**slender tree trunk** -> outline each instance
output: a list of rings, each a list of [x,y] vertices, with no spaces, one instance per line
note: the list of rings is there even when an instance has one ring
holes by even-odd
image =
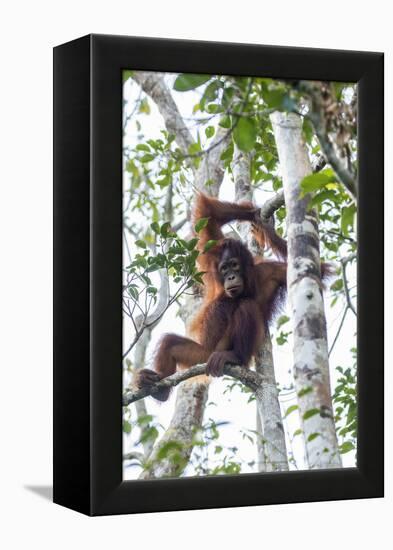
[[[294,349],[294,376],[305,440],[307,458],[310,468],[332,468],[341,467],[341,459],[339,454],[333,414],[330,383],[326,323],[320,277],[320,268],[318,222],[315,212],[307,210],[309,196],[300,199],[300,184],[303,178],[312,171],[306,148],[302,136],[302,124],[299,115],[275,112],[271,116],[279,157],[287,214],[288,252],[288,292],[292,315]]]
[[[256,392],[256,399],[257,407],[261,420],[263,431],[263,439],[265,459],[266,466],[264,471],[285,471],[289,470],[286,445],[281,409],[279,402],[277,385],[275,377],[273,354],[270,333],[267,333],[265,341],[258,353],[256,357],[256,371],[262,375],[263,379],[262,383]]]
[[[191,383],[184,382],[179,386],[176,399],[175,410],[169,426],[160,440],[156,445],[149,457],[147,467],[140,475],[140,479],[150,479],[166,477],[177,477],[181,475],[188,463],[193,449],[195,436],[201,427],[208,393],[208,384],[202,376],[194,378]],[[171,447],[170,444],[175,442],[176,446]]]
[[[255,359],[255,369],[263,378],[262,386],[256,391],[257,414],[260,422],[257,422],[257,431],[262,435],[258,447],[258,459],[259,471],[288,471],[288,464],[285,437],[275,375],[270,333],[267,332],[265,341]],[[254,200],[253,191],[250,181],[250,160],[249,155],[240,151],[236,148],[232,169],[235,182],[236,202],[243,200]],[[261,256],[264,252],[252,237],[249,224],[243,223],[238,223],[238,232],[253,254]],[[259,424],[261,429],[258,429]]]

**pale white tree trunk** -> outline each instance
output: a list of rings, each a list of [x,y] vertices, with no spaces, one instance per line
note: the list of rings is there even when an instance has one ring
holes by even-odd
[[[149,457],[147,467],[140,476],[140,479],[152,479],[156,478],[180,476],[189,461],[193,448],[195,438],[202,424],[203,416],[208,393],[207,388],[208,388],[207,377],[203,376],[182,383],[178,389],[174,413],[169,426],[160,440],[155,446]],[[180,445],[173,450],[169,450],[163,457],[159,457],[168,442],[175,442]]]
[[[257,418],[257,430],[261,436],[258,446],[258,471],[288,471],[288,464],[285,437],[275,375],[270,333],[267,332],[265,341],[255,359],[255,369],[262,376],[263,382],[256,392]],[[235,148],[235,154],[232,169],[235,182],[235,199],[237,203],[243,200],[253,201],[254,195],[250,180],[250,156]],[[261,256],[264,252],[254,240],[248,223],[238,223],[237,228],[241,237],[252,253]]]
[[[320,277],[320,267],[318,222],[315,213],[307,210],[309,197],[300,198],[300,184],[303,178],[312,171],[306,148],[302,136],[302,124],[299,115],[275,112],[271,116],[278,152],[287,212],[288,256],[288,290],[293,326],[293,342],[294,376],[305,440],[307,458],[310,468],[336,468],[341,466],[332,408],[328,355],[326,323]]]
[[[263,345],[256,356],[256,370],[262,377],[262,382],[255,393],[257,406],[257,410],[261,419],[263,434],[263,448],[265,463],[265,471],[288,471],[288,462],[285,436],[276,380],[275,376],[271,337],[267,332],[267,336]]]

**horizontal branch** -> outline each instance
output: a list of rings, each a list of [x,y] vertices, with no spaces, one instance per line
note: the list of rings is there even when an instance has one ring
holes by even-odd
[[[206,374],[206,364],[201,364],[193,366],[186,370],[177,372],[170,376],[161,380],[155,384],[144,388],[126,391],[123,395],[123,407],[135,402],[148,396],[153,396],[159,390],[166,388],[173,388],[183,381],[193,377]],[[262,376],[255,372],[241,366],[235,365],[227,363],[224,368],[224,374],[232,377],[238,380],[253,391],[256,391],[262,383]]]
[[[285,206],[284,192],[281,190],[272,197],[266,201],[264,203],[260,209],[261,220],[265,223],[267,223],[271,217],[280,207]],[[326,162],[325,158],[321,154],[315,160],[312,166],[313,172],[318,172],[325,166]]]
[[[123,460],[136,460],[141,463],[144,458],[143,452],[133,451],[123,455]]]

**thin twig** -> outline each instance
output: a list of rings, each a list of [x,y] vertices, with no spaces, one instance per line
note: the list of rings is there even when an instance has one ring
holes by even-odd
[[[336,343],[340,333],[343,326],[346,315],[349,308],[350,307],[346,306],[342,317],[341,321],[334,339],[332,344],[328,353],[329,358],[331,354]]]
[[[352,254],[347,257],[343,259],[340,260],[340,261],[342,268],[342,276],[344,291],[348,307],[349,307],[354,314],[357,317],[357,313],[355,308],[352,302],[348,286],[348,283],[346,275],[346,267],[348,263],[349,262],[356,258],[356,254]]]

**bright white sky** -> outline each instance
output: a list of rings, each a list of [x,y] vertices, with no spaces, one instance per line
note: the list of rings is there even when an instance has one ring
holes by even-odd
[[[222,379],[215,379],[210,386],[208,403],[216,403],[207,406],[204,419],[213,418],[216,422],[225,421],[229,423],[220,428],[220,440],[216,443],[225,446],[238,446],[238,455],[246,462],[256,460],[256,447],[249,442],[247,438],[242,438],[242,431],[255,429],[256,408],[255,403],[247,404],[247,396],[238,390],[224,394],[225,384]],[[334,388],[337,377],[336,367],[340,365],[346,368],[353,363],[350,348],[356,345],[355,335],[356,321],[353,313],[348,311],[345,322],[330,358],[330,365],[332,388]],[[292,342],[289,336],[289,344],[279,347],[273,339],[273,353],[277,381],[282,388],[292,385]],[[158,327],[154,331],[146,357],[151,358],[157,342],[163,333],[170,332],[181,334],[185,332],[183,323],[176,315],[176,304],[166,312]],[[164,128],[163,120],[154,103],[150,101],[151,114],[138,116],[146,139],[160,137],[160,130]],[[150,398],[145,399],[148,413],[157,416],[164,429],[168,426],[174,409],[175,391],[166,403],[161,404]],[[325,300],[329,344],[333,341],[341,319],[344,303],[338,302],[332,309],[330,305],[331,299],[326,291]],[[173,96],[183,117],[193,117],[191,110],[201,95],[197,91],[182,93],[173,91]],[[130,78],[124,86],[125,117],[133,112],[135,101],[139,95],[139,88]],[[287,436],[287,449],[292,450],[298,469],[305,469],[304,448],[301,436],[297,436],[291,447]],[[137,141],[134,116],[127,125],[124,144],[135,148]],[[220,191],[220,198],[227,200],[234,200],[234,185],[226,175]],[[285,419],[286,432],[291,435],[300,425],[299,414],[295,411]],[[123,315],[123,349],[125,350],[132,338],[133,328],[128,318]],[[283,414],[289,406],[296,404],[295,392],[285,392],[279,397]],[[129,435],[124,434],[123,447],[124,453],[129,452],[133,447],[137,439],[137,429]],[[141,469],[134,466],[130,467],[126,462],[123,474],[124,479],[136,479]],[[345,467],[355,466],[355,452],[342,455],[342,462]],[[255,194],[255,203],[262,204],[272,193],[257,190]],[[355,272],[348,269],[350,287],[355,283]],[[187,120],[191,132],[196,136],[197,127]],[[166,78],[171,86],[175,77],[168,74]],[[124,186],[127,187],[129,175],[124,173]],[[123,256],[126,262],[129,256],[124,245]],[[245,465],[242,471],[256,471]],[[129,238],[128,245],[132,253],[134,248]],[[283,326],[283,330],[290,331],[289,323]],[[185,475],[193,475],[193,471],[189,468]],[[201,131],[202,144],[205,133]],[[143,222],[143,214],[139,215]],[[128,384],[127,378],[123,383]]]

